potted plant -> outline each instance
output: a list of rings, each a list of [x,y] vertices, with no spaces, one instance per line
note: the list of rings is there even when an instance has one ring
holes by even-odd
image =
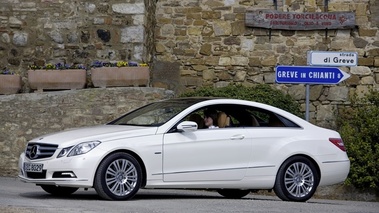
[[[149,82],[150,75],[149,74],[149,68],[147,64],[143,64],[134,62],[127,62],[123,61],[113,62],[107,62],[95,61],[91,66],[91,79],[93,83],[94,87],[100,87],[104,88],[109,87],[116,87],[139,86],[147,86]]]
[[[30,88],[33,90],[41,91],[46,90],[58,90],[77,89],[81,89],[85,87],[86,83],[86,70],[85,66],[81,65],[72,65],[61,63],[55,64],[48,64],[44,66],[37,66],[33,65],[29,67],[28,74],[28,80]]]
[[[21,77],[13,72],[12,72],[5,68],[4,70],[0,70],[0,94],[8,95],[9,94],[14,94],[19,92],[21,88]]]

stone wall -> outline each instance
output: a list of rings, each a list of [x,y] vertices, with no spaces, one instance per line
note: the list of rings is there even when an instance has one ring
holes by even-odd
[[[89,65],[96,60],[106,61],[117,60],[144,62],[150,62],[152,57],[154,20],[155,1],[149,0],[35,0],[1,0],[0,7],[0,69],[6,67],[23,77],[23,92],[29,92],[27,81],[27,70],[29,65],[37,65],[42,66],[48,63],[56,63],[61,62],[69,64],[75,63]]]
[[[335,110],[339,104],[349,104],[349,96],[356,94],[361,95],[372,88],[377,89],[379,80],[379,2],[375,0],[329,0],[327,9],[323,0],[278,0],[277,10],[297,12],[336,11],[355,11],[357,28],[350,30],[287,31],[262,29],[246,27],[244,21],[247,9],[275,9],[272,0],[144,0],[31,0],[27,1],[13,0],[2,0],[0,6],[0,68],[6,67],[22,76],[23,86],[22,93],[30,92],[27,81],[27,70],[29,65],[35,64],[39,65],[58,62],[91,64],[95,60],[119,60],[148,62],[150,66],[151,86],[174,90],[179,93],[204,86],[222,87],[231,83],[249,85],[265,83],[271,84],[296,98],[305,107],[305,85],[275,84],[275,65],[306,65],[306,55],[308,50],[337,51],[356,51],[359,55],[359,66],[352,68],[341,68],[353,76],[339,85],[312,86],[311,90],[310,121],[319,125],[329,127],[334,125]],[[86,86],[91,88],[91,81]]]
[[[247,9],[274,9],[273,0],[105,0],[0,0],[0,69],[6,67],[22,76],[23,88],[20,95],[0,96],[1,129],[0,146],[1,156],[11,156],[2,166],[14,161],[15,148],[25,143],[26,138],[18,135],[38,135],[45,132],[40,126],[51,122],[44,116],[46,112],[54,122],[55,117],[78,111],[79,119],[75,112],[59,124],[54,125],[48,131],[76,125],[99,112],[79,107],[71,110],[64,102],[55,102],[55,93],[31,94],[27,81],[27,70],[29,65],[61,62],[90,64],[95,60],[119,60],[148,62],[150,66],[151,86],[174,90],[176,94],[203,86],[222,87],[232,83],[247,85],[262,84],[270,84],[289,94],[301,103],[305,111],[305,85],[275,84],[275,65],[306,65],[307,51],[313,50],[328,51],[353,51],[359,53],[358,67],[341,67],[352,76],[338,85],[312,85],[310,91],[310,121],[320,126],[335,127],[336,109],[341,105],[349,105],[351,95],[362,95],[370,90],[379,88],[379,0],[329,0],[327,9],[323,0],[278,0],[278,10],[296,12],[341,11],[354,11],[356,16],[356,28],[349,30],[281,31],[246,27],[244,21]],[[90,91],[91,85],[87,84],[88,90],[76,91],[89,97],[80,97],[86,100],[99,100],[91,94],[101,90]],[[36,121],[17,111],[30,106],[32,111],[24,111],[31,113],[36,112]],[[47,111],[33,102],[33,97],[36,102],[43,101],[44,106],[55,105]],[[105,92],[106,100],[117,99],[116,94]],[[113,108],[109,107],[102,109],[101,114]],[[37,128],[31,132],[26,127],[31,126]],[[41,100],[39,95],[53,101]],[[70,106],[76,106],[74,102],[69,101]],[[97,121],[108,120],[104,116]],[[60,109],[62,103],[64,108]]]
[[[310,121],[322,126],[333,127],[336,109],[338,105],[349,104],[350,95],[362,95],[370,89],[379,89],[379,35],[378,31],[379,1],[375,0],[329,0],[327,11],[354,11],[356,16],[356,28],[349,30],[331,30],[295,31],[273,30],[245,27],[244,18],[247,9],[274,9],[273,0],[206,0],[202,1],[194,0],[159,0],[157,4],[156,17],[157,23],[155,32],[156,42],[155,47],[156,51],[155,56],[157,63],[164,64],[170,70],[174,65],[179,68],[170,72],[171,76],[179,76],[175,85],[171,79],[170,84],[165,83],[164,66],[160,68],[162,75],[153,78],[153,85],[169,88],[177,87],[183,91],[205,86],[221,87],[233,83],[243,84],[249,86],[255,84],[271,84],[276,87],[291,95],[300,102],[305,110],[305,85],[293,85],[275,84],[275,65],[307,65],[307,51],[313,50],[324,51],[350,51],[357,52],[359,56],[358,67],[341,67],[344,71],[351,74],[351,78],[337,85],[315,85],[311,87]],[[324,0],[278,0],[278,10],[294,12],[324,12]]]
[[[25,148],[27,141],[40,135],[58,131],[69,128],[104,124],[120,116],[125,113],[145,104],[155,101],[173,97],[173,92],[157,88],[119,88],[74,90],[55,92],[8,95],[0,96],[0,176],[16,176],[18,159],[19,155]]]

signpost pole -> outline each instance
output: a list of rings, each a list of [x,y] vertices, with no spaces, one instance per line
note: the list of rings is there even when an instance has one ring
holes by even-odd
[[[306,112],[305,117],[306,121],[309,121],[309,107],[310,99],[309,101],[310,97],[309,99],[310,93],[310,85],[308,84],[306,84]]]

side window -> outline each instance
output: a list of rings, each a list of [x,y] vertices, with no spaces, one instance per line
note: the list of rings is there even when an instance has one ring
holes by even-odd
[[[200,119],[196,118],[200,115],[203,119],[200,125],[198,122],[198,127],[209,128],[208,117],[207,112],[213,112],[212,114],[213,125],[219,128],[234,128],[243,127],[260,126],[260,123],[268,122],[268,116],[263,113],[257,112],[259,111],[249,110],[253,108],[248,106],[243,105],[229,104],[220,104],[218,105],[214,105],[203,108],[191,113],[188,117],[187,121],[188,120],[195,121]],[[267,121],[263,121],[258,119],[254,116],[254,112],[256,114],[263,114],[259,117],[265,117]]]
[[[267,110],[259,108],[244,105],[228,104],[222,104],[218,105],[214,105],[199,109],[195,111],[186,116],[184,120],[197,122],[198,126],[198,129],[209,129],[209,124],[207,120],[207,116],[212,117],[213,125],[217,128],[227,128],[250,127],[299,127],[297,124],[279,115]],[[209,111],[213,112],[212,116],[206,115]]]
[[[263,125],[267,125],[269,119],[269,115],[267,112],[258,110],[252,107],[244,105],[232,104],[226,104],[224,105],[217,105],[218,116],[219,121],[218,123],[221,128],[226,127],[226,128],[249,127],[257,127]],[[223,124],[222,120],[226,120],[226,125]]]
[[[191,121],[193,121],[197,123],[198,127],[198,129],[203,129],[205,127],[204,123],[203,114],[200,112],[194,112],[192,113],[188,116],[186,120]]]
[[[300,126],[290,120],[287,120],[289,119],[283,117],[279,115],[277,115],[279,119],[283,122],[286,127],[295,127],[300,128]]]
[[[198,124],[198,129],[227,128],[232,126],[232,121],[233,123],[231,116],[226,112],[225,113],[223,105],[213,105],[206,107],[202,108],[190,113],[184,120],[197,122],[196,123]],[[238,124],[238,120],[234,119],[233,120]]]
[[[251,107],[250,106],[247,110],[249,116],[248,116],[251,122],[249,126],[256,127],[267,126],[265,127],[269,126],[270,113],[264,110]]]
[[[254,126],[273,127],[299,127],[297,124],[291,121],[284,117],[272,112],[263,109],[257,108],[249,108],[248,111],[253,119],[254,120],[259,124],[255,125],[251,125]]]
[[[285,125],[276,114],[270,114],[269,120],[268,122],[268,126],[271,127],[285,127]]]

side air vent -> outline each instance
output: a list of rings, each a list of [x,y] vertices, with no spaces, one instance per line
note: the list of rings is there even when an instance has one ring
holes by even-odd
[[[46,177],[46,170],[44,170],[40,173],[34,172],[26,172],[26,176],[29,178],[34,179],[45,179]]]

